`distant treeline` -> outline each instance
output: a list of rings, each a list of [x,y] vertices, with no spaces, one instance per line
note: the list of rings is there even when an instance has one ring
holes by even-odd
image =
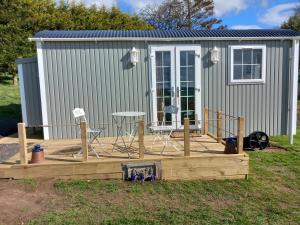
[[[109,8],[92,6],[88,7],[82,3],[75,3],[73,0],[70,4],[62,0],[58,3],[54,0],[0,0],[0,81],[6,79],[10,79],[14,81],[17,73],[15,61],[17,57],[26,57],[35,55],[34,43],[27,40],[37,32],[43,30],[48,30],[63,29],[67,30],[88,29],[152,29],[152,27],[142,20],[136,15],[130,15],[121,11],[115,7]]]

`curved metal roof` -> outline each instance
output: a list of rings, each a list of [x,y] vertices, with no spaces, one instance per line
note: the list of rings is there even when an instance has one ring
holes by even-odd
[[[136,39],[200,39],[211,39],[234,38],[257,38],[255,39],[263,38],[261,39],[271,38],[269,39],[282,37],[287,38],[299,37],[300,33],[292,30],[278,29],[253,29],[249,30],[46,30],[37,32],[31,40],[46,39],[109,39],[107,38],[116,39],[127,39],[131,38]]]

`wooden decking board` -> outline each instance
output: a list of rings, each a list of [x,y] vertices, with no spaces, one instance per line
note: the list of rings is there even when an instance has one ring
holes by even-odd
[[[199,137],[192,137],[190,145],[191,153],[191,157],[185,157],[183,149],[183,138],[176,138],[172,139],[180,150],[179,152],[171,147],[167,147],[163,155],[159,155],[163,145],[159,142],[155,144],[151,151],[152,137],[146,135],[144,141],[146,149],[144,159],[138,159],[139,155],[135,154],[130,160],[127,154],[116,151],[110,153],[110,148],[115,139],[113,138],[106,138],[102,140],[105,147],[106,153],[99,159],[90,154],[88,162],[81,162],[81,157],[74,158],[71,153],[80,150],[80,140],[54,140],[48,141],[28,139],[28,148],[29,150],[28,157],[31,158],[30,149],[37,143],[41,144],[44,149],[46,159],[44,163],[37,164],[19,165],[19,153],[13,156],[3,164],[0,164],[0,178],[13,178],[17,179],[26,178],[49,177],[64,179],[122,179],[122,171],[121,164],[125,162],[145,162],[155,160],[161,162],[161,169],[162,179],[169,180],[177,180],[181,179],[185,180],[200,179],[229,179],[244,178],[249,172],[249,156],[245,153],[241,154],[229,155],[224,154],[224,145],[218,143],[212,138],[206,135]],[[6,138],[5,143],[16,143],[18,138]],[[136,140],[132,146],[138,148],[138,143]],[[98,146],[97,151],[102,151]],[[2,138],[0,143],[4,143]]]

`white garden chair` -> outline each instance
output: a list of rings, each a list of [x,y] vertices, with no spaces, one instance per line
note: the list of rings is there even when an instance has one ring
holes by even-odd
[[[153,147],[153,145],[157,142],[155,141],[160,141],[163,145],[163,149],[161,150],[161,154],[162,154],[167,146],[171,146],[172,147],[178,151],[180,151],[176,146],[171,140],[171,136],[174,131],[172,127],[171,130],[166,130],[166,120],[165,115],[166,113],[175,114],[177,119],[178,107],[171,105],[169,106],[165,106],[163,109],[164,112],[162,121],[159,125],[159,122],[154,123],[150,128],[154,134],[154,138],[151,147],[151,151]]]
[[[104,130],[104,128],[90,128],[88,124],[87,122],[87,124],[87,132],[89,137],[88,146],[90,151],[93,151],[98,159],[100,158],[94,147],[91,145],[95,142],[97,142],[101,147],[102,145],[99,139],[98,139]],[[79,125],[81,121],[88,122],[87,121],[84,110],[81,108],[76,108],[72,111],[75,119],[76,124],[78,124]],[[78,153],[78,154],[82,154],[82,148]]]

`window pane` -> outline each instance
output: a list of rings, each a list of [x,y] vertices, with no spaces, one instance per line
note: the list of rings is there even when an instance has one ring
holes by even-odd
[[[232,72],[234,72],[233,76],[235,80],[238,79],[242,79],[242,66],[240,65],[234,65],[234,71]]]
[[[186,51],[180,51],[180,66],[186,66],[187,64]]]
[[[168,83],[166,84],[165,82],[164,87],[164,97],[171,97],[171,90],[170,83]]]
[[[159,126],[163,120],[163,112],[158,112],[157,114],[157,118],[159,123]]]
[[[187,81],[187,67],[181,67],[180,70],[180,81]]]
[[[188,96],[188,92],[187,88],[182,88],[181,91],[181,97],[183,97]]]
[[[195,110],[195,98],[193,97],[189,97],[188,100],[188,110]]]
[[[195,87],[194,82],[189,82],[188,85],[188,96],[194,96],[195,94]]]
[[[190,120],[190,124],[193,125],[195,125],[195,112],[193,111],[188,111],[188,116]]]
[[[172,125],[172,114],[168,113],[165,114],[165,119],[166,125]]]
[[[234,64],[242,64],[242,50],[238,49],[234,50]]]
[[[155,55],[156,54],[155,56],[156,60],[156,66],[162,66],[162,52],[156,51]]]
[[[252,79],[260,79],[262,78],[261,69],[261,65],[252,65]]]
[[[187,110],[187,98],[186,97],[182,97],[181,100],[181,110]]]
[[[188,65],[190,66],[194,66],[195,64],[195,52],[193,51],[189,51],[187,52],[188,60]]]
[[[163,66],[170,66],[170,52],[163,52]]]
[[[159,67],[157,67],[156,70],[156,81],[158,82],[162,82],[163,80],[163,68]]]
[[[253,66],[249,65],[244,65],[243,68],[243,79],[251,79],[251,67]]]
[[[188,81],[195,81],[195,68],[193,67],[188,67]]]
[[[254,49],[253,52],[253,64],[262,64],[262,49]]]
[[[162,97],[163,95],[163,83],[158,83],[156,86],[157,92],[156,90],[157,96],[158,97]]]
[[[187,96],[188,95],[187,90],[187,86],[188,88],[187,82],[182,82],[180,83],[181,87],[181,96]]]
[[[171,80],[170,67],[164,67],[164,71],[163,69],[164,73],[164,82],[167,82],[165,81],[170,82]]]
[[[183,123],[184,117],[185,119],[188,115],[187,111],[181,110],[181,119]]]
[[[243,64],[251,64],[252,52],[252,50],[248,49],[244,49],[243,52]]]
[[[157,98],[157,111],[163,111],[163,98]]]
[[[171,97],[168,97],[164,99],[164,105],[166,106],[170,106],[171,104]]]

